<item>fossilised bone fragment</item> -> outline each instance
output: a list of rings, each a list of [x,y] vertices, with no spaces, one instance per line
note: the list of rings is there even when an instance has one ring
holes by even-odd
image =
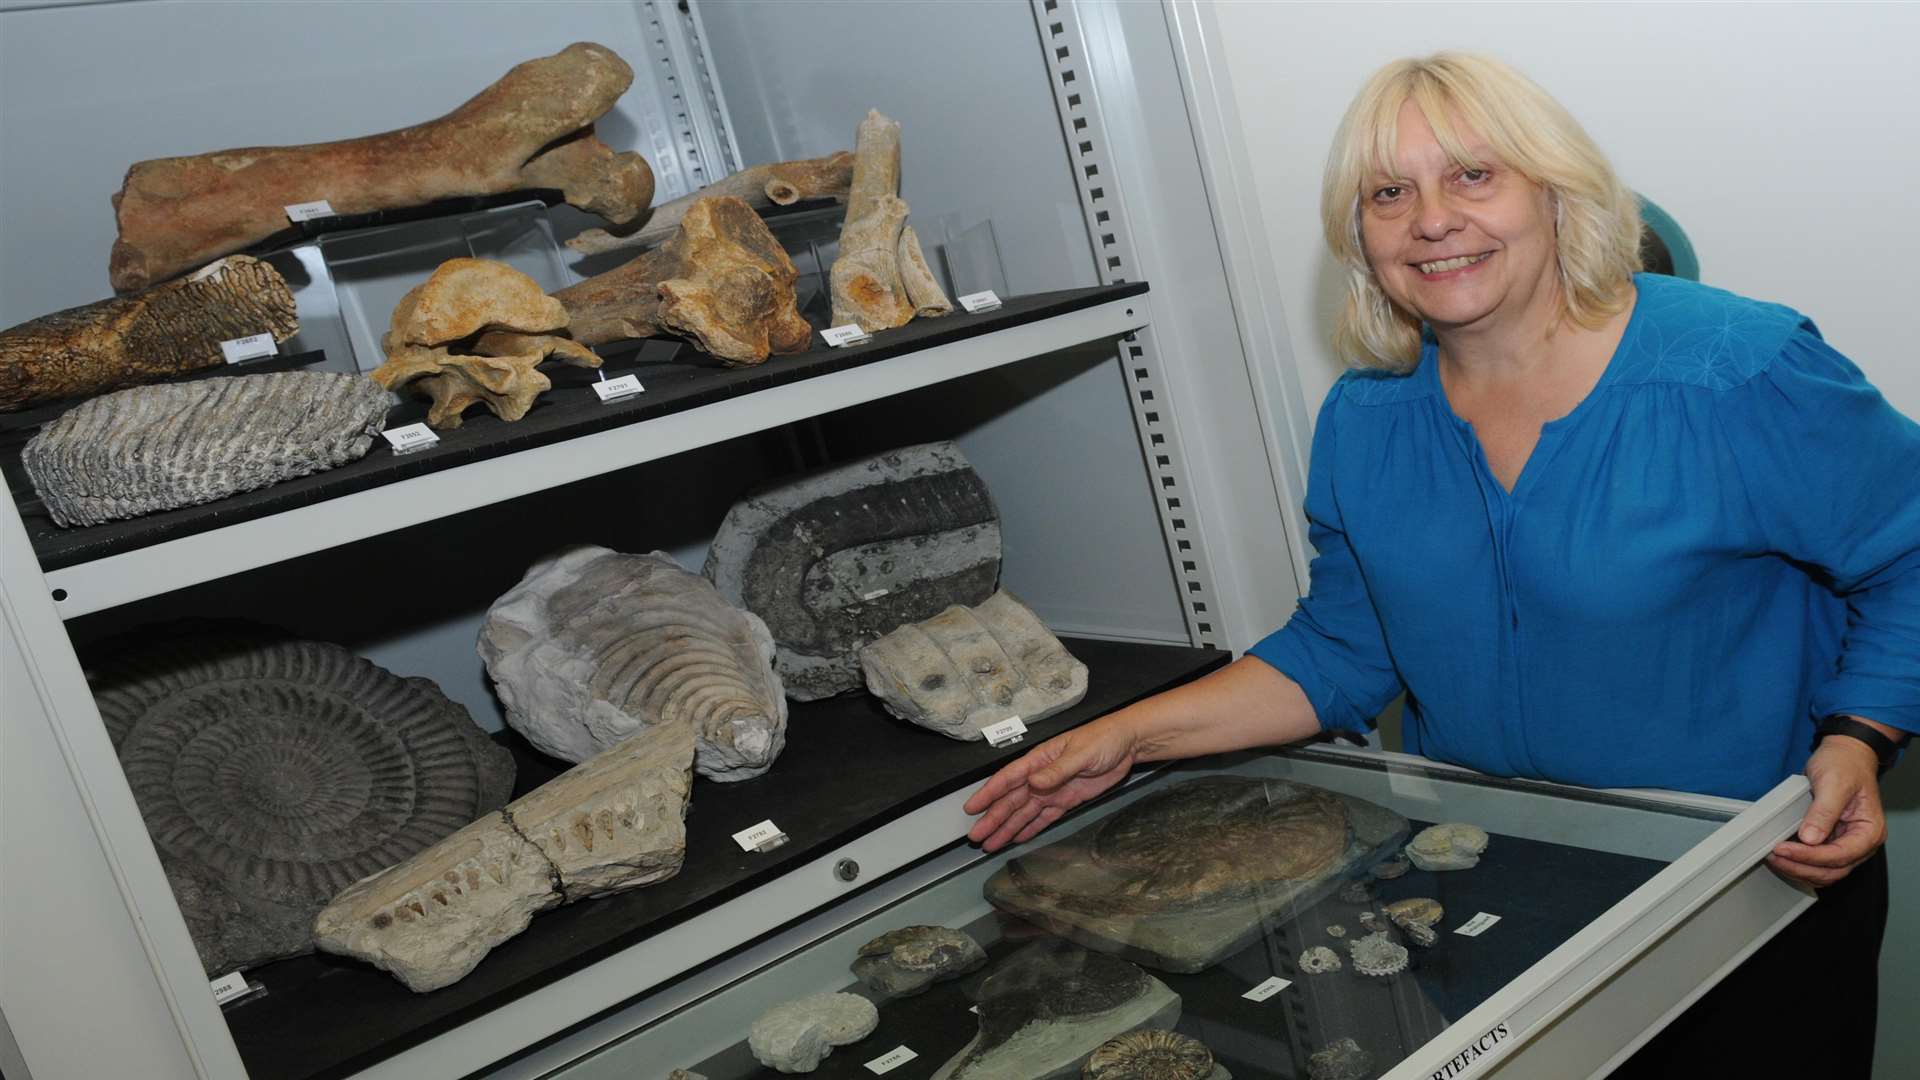
[[[437,430],[457,429],[463,422],[462,414],[474,404],[482,404],[503,422],[523,419],[541,393],[551,388],[551,381],[537,369],[546,357],[538,352],[515,356],[451,355],[446,348],[404,347],[389,351],[388,361],[368,376],[381,386],[396,390],[410,386],[430,399],[431,405],[425,422]]]
[[[665,244],[607,272],[554,293],[570,313],[572,337],[589,345],[669,334],[687,336],[699,349],[733,365],[758,364],[771,355],[806,351],[813,330],[796,309],[794,289],[798,274],[784,250],[752,208],[735,197],[700,198],[687,210],[676,233]]]
[[[1489,842],[1488,834],[1479,827],[1464,823],[1442,823],[1422,829],[1405,848],[1405,853],[1414,866],[1425,871],[1439,871],[1468,869],[1476,865]]]
[[[405,294],[392,313],[384,345],[388,351],[399,345],[444,346],[489,330],[503,330],[526,334],[545,334],[568,327],[569,318],[563,305],[545,294],[531,276],[498,261],[462,257],[444,261],[426,280]]]
[[[481,629],[477,646],[513,726],[543,752],[568,761],[580,761],[636,733],[664,725],[690,726],[695,736],[697,771],[712,780],[745,780],[765,773],[784,746],[788,705],[779,679],[772,669],[773,641],[761,619],[724,601],[704,577],[684,571],[667,554],[627,555],[591,545],[566,550],[532,565],[520,583],[493,602]]]
[[[548,57],[525,61],[452,112],[436,120],[401,130],[338,142],[288,147],[256,147],[139,162],[132,166],[113,201],[119,230],[109,265],[112,287],[121,293],[137,290],[288,230],[286,206],[325,199],[337,214],[348,215],[427,204],[442,199],[557,186],[569,202],[623,224],[641,214],[652,200],[652,171],[637,153],[613,154],[592,137],[591,126],[629,86],[634,75],[626,63],[604,46],[582,41]]]
[[[861,686],[858,648],[903,624],[928,618],[952,605],[977,605],[995,592],[1002,558],[998,517],[984,483],[952,442],[935,442],[896,450],[785,480],[741,500],[729,510],[710,547],[704,571],[725,599],[764,618],[777,644],[776,664],[789,697],[813,701]]]
[[[921,249],[917,235],[911,226],[905,226],[902,231],[897,254],[904,288],[913,307],[913,317],[936,317],[952,313],[953,306],[928,264]]]
[[[1088,668],[1071,656],[1030,609],[1002,590],[973,608],[953,606],[930,619],[900,627],[859,651],[865,684],[891,714],[961,741],[980,741],[985,727],[1017,715],[1028,725],[1080,702],[1087,690]]]
[[[1409,825],[1402,816],[1365,800],[1288,781],[1208,777],[1176,783],[1064,838],[1007,863],[986,885],[986,898],[997,907],[1077,942],[1164,970],[1190,974],[1208,967],[1335,888],[1341,875],[1404,839]]]
[[[915,925],[891,931],[862,945],[851,967],[853,974],[870,989],[897,997],[911,996],[923,992],[935,982],[954,978],[976,970],[987,962],[986,953],[972,937],[964,932],[939,926]]]
[[[571,249],[589,255],[627,248],[652,248],[672,236],[689,208],[701,199],[716,197],[735,197],[759,212],[771,206],[789,206],[804,199],[829,198],[844,203],[851,182],[854,154],[843,150],[827,157],[756,165],[652,209],[638,230],[624,234],[602,229],[588,229],[566,242]]]
[[[562,904],[651,884],[677,874],[685,855],[685,817],[694,747],[690,731],[683,724],[655,727],[618,744],[413,857],[354,884],[334,898],[313,922],[314,943],[323,951],[359,958],[391,973],[415,993],[451,985],[469,973],[491,949],[520,933],[537,913]]]
[[[857,129],[855,156],[847,210],[839,242],[839,252],[829,272],[834,326],[855,323],[869,333],[903,325],[916,315],[948,314],[953,308],[927,266],[916,236],[904,229],[909,207],[898,195],[900,164],[900,124],[872,109]]]
[[[43,427],[21,451],[25,471],[57,525],[87,525],[204,503],[342,465],[363,456],[386,421],[387,394],[361,377],[321,372],[293,371],[224,377],[122,390],[83,402]]]
[[[1198,1040],[1171,1030],[1146,1028],[1118,1036],[1105,1042],[1092,1053],[1080,1074],[1086,1080],[1210,1080],[1218,1074],[1212,1053],[1206,1045]]]
[[[40,317],[0,333],[0,411],[11,411],[48,401],[87,395],[225,364],[222,341],[269,333],[278,344],[298,332],[296,304],[285,282],[270,265],[246,256],[232,256],[186,279],[166,283],[134,296],[110,299]]]
[[[757,1061],[784,1074],[813,1072],[835,1047],[857,1042],[873,1032],[879,1020],[877,1008],[865,999],[851,993],[822,993],[777,1005],[753,1023],[747,1042]]]
[[[356,880],[421,850],[507,801],[515,773],[513,760],[427,679],[398,677],[334,644],[288,639],[250,626],[204,624],[168,628],[113,647],[109,658],[91,668],[95,700],[209,977],[312,950],[312,920],[332,896]]]

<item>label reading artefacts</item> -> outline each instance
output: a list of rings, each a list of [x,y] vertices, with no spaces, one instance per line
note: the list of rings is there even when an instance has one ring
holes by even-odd
[[[734,841],[745,851],[767,851],[779,846],[787,841],[788,837],[769,819],[733,834]]]
[[[1013,716],[983,728],[982,733],[990,746],[998,748],[1022,742],[1027,729],[1019,716]]]
[[[968,313],[979,313],[991,311],[998,309],[1002,306],[1002,300],[991,290],[984,290],[959,297],[958,302]]]
[[[210,985],[216,1004],[223,1004],[247,992],[250,986],[241,971],[234,971],[218,979],[212,981]]]
[[[1503,1020],[1469,1043],[1441,1067],[1431,1072],[1431,1080],[1461,1080],[1477,1072],[1481,1064],[1490,1059],[1497,1048],[1510,1042],[1514,1033],[1508,1021]]]
[[[272,335],[268,333],[260,333],[245,337],[222,341],[220,347],[228,364],[277,355],[277,346]]]
[[[1291,981],[1273,975],[1242,994],[1243,998],[1257,1002],[1264,1001],[1291,985]]]
[[[305,222],[335,216],[334,211],[326,200],[319,200],[295,204],[288,204],[284,208],[288,218],[295,223]]]
[[[438,436],[422,422],[395,428],[387,429],[382,432],[383,437],[390,443],[396,454],[406,454],[429,448],[438,442]]]
[[[1481,911],[1453,931],[1457,934],[1472,937],[1478,936],[1491,927],[1500,920],[1500,916]]]
[[[917,1053],[904,1044],[885,1054],[864,1064],[866,1068],[876,1074],[883,1074],[918,1057]]]
[[[829,346],[836,348],[866,343],[871,340],[871,336],[856,324],[845,324],[820,331]]]
[[[603,403],[608,403],[636,395],[644,391],[636,375],[629,374],[612,379],[603,379],[592,384],[595,392]]]

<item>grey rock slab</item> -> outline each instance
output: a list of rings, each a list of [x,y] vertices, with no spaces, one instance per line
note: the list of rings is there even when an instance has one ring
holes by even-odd
[[[1071,655],[1028,607],[1003,590],[973,608],[953,606],[930,619],[902,626],[859,651],[865,684],[891,714],[955,739],[979,742],[986,727],[1016,716],[1029,726],[1079,702],[1086,694],[1089,669]]]
[[[799,700],[815,700],[861,687],[857,650],[903,624],[927,619],[953,605],[977,605],[994,593],[1000,574],[1001,534],[997,512],[983,481],[951,441],[903,448],[777,482],[734,504],[710,545],[704,571],[726,599],[764,618],[777,645],[776,663],[788,694]]]
[[[804,1073],[814,1071],[835,1047],[856,1042],[871,1034],[878,1024],[878,1011],[872,1003],[852,993],[823,993],[777,1005],[753,1023],[747,1042],[757,1061],[782,1073]]]
[[[987,955],[980,945],[965,932],[940,926],[916,925],[890,931],[862,945],[850,969],[867,988],[895,997],[911,996],[922,992],[934,983],[970,973],[986,964]]]

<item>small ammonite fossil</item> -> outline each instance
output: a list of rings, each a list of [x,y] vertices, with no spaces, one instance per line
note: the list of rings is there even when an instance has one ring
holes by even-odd
[[[1298,966],[1300,970],[1309,974],[1322,974],[1340,970],[1343,965],[1337,953],[1330,948],[1322,945],[1309,948],[1302,952],[1298,959]]]
[[[1391,940],[1384,930],[1355,939],[1349,943],[1350,954],[1356,971],[1364,975],[1379,977],[1388,977],[1406,970],[1409,962],[1409,953],[1405,947]]]
[[[1110,1039],[1093,1052],[1082,1072],[1084,1080],[1206,1080],[1214,1071],[1214,1059],[1209,1049],[1200,1041],[1170,1030],[1142,1029]]]
[[[1423,897],[1415,897],[1392,902],[1385,905],[1385,909],[1389,917],[1397,923],[1412,921],[1429,927],[1436,925],[1442,918],[1444,913],[1442,905],[1435,899]]]

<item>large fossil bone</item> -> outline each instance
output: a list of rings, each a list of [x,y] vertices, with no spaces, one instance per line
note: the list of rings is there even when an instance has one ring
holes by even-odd
[[[361,880],[336,896],[314,919],[314,941],[321,950],[363,959],[394,975],[416,993],[437,989],[463,978],[493,948],[524,930],[535,914],[563,904],[631,889],[669,878],[679,871],[685,854],[685,819],[694,750],[691,728],[683,723],[648,728],[401,863]]]
[[[915,234],[905,226],[909,208],[898,195],[900,164],[900,124],[872,109],[858,127],[852,183],[837,256],[829,273],[834,325],[855,323],[868,333],[903,325],[915,317],[945,315],[953,307],[929,270]]]
[[[845,203],[851,182],[854,155],[846,150],[826,157],[755,165],[686,195],[653,208],[639,229],[625,233],[602,229],[587,229],[566,242],[571,249],[589,255],[628,248],[651,248],[672,236],[690,207],[700,199],[714,197],[737,197],[759,212],[772,206],[789,206],[804,199],[829,198]]]
[[[295,302],[284,280],[269,264],[236,254],[184,279],[169,282],[134,296],[106,300],[46,315],[0,333],[0,411],[11,411],[52,400],[87,395],[224,364],[221,342],[268,332],[281,343],[299,331]]]
[[[572,337],[589,345],[668,334],[689,336],[700,349],[732,365],[762,363],[769,355],[805,351],[813,330],[798,312],[793,291],[798,274],[788,256],[756,213],[738,197],[701,198],[690,206],[671,240],[615,269],[555,293],[570,314]]]
[[[638,153],[614,153],[594,137],[591,126],[631,84],[634,72],[615,53],[601,45],[581,41],[552,56],[522,62],[466,103],[439,119],[392,132],[337,142],[287,147],[252,147],[135,163],[113,200],[119,231],[110,260],[110,282],[118,292],[137,290],[289,229],[285,206],[322,200],[343,216],[425,204],[439,199],[558,187],[569,203],[622,224],[648,208],[655,183],[650,169]]]

